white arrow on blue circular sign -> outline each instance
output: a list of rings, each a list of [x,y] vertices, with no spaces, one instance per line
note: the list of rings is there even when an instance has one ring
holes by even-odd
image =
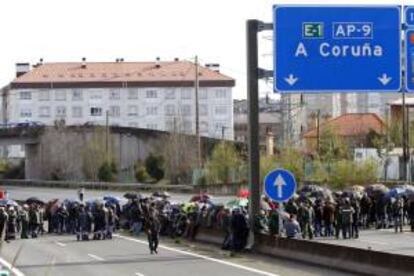
[[[295,194],[297,185],[294,175],[290,171],[282,169],[278,169],[271,172],[266,176],[264,181],[265,187],[265,194],[270,198],[278,202],[283,202],[288,200]]]

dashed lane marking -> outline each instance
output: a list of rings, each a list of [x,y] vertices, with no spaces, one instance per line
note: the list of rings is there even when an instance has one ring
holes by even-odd
[[[104,261],[104,259],[96,255],[92,254],[87,254],[88,256],[96,260],[100,261]]]
[[[55,242],[55,244],[62,247],[66,247],[66,244],[59,242]]]
[[[198,258],[213,262],[218,263],[236,268],[238,269],[247,271],[252,272],[256,274],[268,276],[278,276],[280,275],[261,270],[230,262],[206,256],[191,252],[185,251],[178,249],[166,246],[160,245],[159,248],[178,253],[185,255],[187,255]],[[123,236],[119,235],[114,235],[115,237],[126,240],[131,241],[138,243],[147,245],[148,243],[149,242],[133,238]]]

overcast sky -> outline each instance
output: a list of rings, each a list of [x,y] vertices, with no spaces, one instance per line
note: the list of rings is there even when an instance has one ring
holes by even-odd
[[[234,98],[246,98],[245,54],[245,23],[247,19],[258,19],[268,22],[272,22],[272,5],[276,3],[323,4],[364,4],[385,4],[414,5],[414,1],[368,1],[351,0],[345,1],[302,1],[280,0],[276,1],[262,0],[51,0],[0,0],[0,21],[2,39],[0,57],[0,86],[5,85],[14,78],[16,62],[26,62],[35,63],[42,57],[45,62],[60,61],[80,61],[83,56],[89,61],[112,61],[121,56],[128,61],[152,61],[158,56],[163,60],[170,60],[175,57],[190,60],[197,54],[202,63],[214,62],[221,64],[222,72],[236,79],[237,85],[234,91]],[[271,52],[272,45],[270,34],[260,34],[261,64],[271,70],[272,63]],[[262,96],[273,91],[271,83],[261,85]]]

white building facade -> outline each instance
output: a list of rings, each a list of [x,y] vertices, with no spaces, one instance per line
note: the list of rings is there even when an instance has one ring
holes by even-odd
[[[82,125],[86,124],[105,125],[108,118],[109,125],[160,130],[165,131],[176,131],[191,134],[196,134],[196,119],[195,64],[184,61],[156,62],[149,63],[129,62],[95,63],[47,63],[38,65],[30,71],[21,73],[11,84],[9,94],[8,123],[31,122],[38,122],[48,125],[52,125],[57,121],[64,120],[66,125]],[[199,130],[201,136],[233,140],[233,107],[232,88],[234,84],[234,80],[217,72],[205,67],[199,67],[199,87],[198,98]]]

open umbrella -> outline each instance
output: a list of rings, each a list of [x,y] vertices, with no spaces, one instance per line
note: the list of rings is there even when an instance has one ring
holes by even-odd
[[[241,198],[248,198],[250,195],[250,191],[248,189],[244,188],[242,190],[241,188],[239,192],[238,193],[238,197]]]
[[[370,185],[365,188],[365,192],[371,197],[381,197],[385,195],[389,190],[385,185],[381,184],[374,184]]]
[[[204,202],[211,201],[212,197],[210,195],[203,193],[205,194],[193,195],[195,196],[191,197],[190,202]]]
[[[231,209],[241,207],[247,207],[248,203],[248,199],[244,198],[235,198],[237,199],[233,199],[226,203],[226,206]]]
[[[0,199],[0,206],[11,206],[18,207],[19,205],[16,201],[9,199]]]
[[[129,199],[136,199],[140,198],[140,195],[136,193],[130,192],[126,193],[123,195],[124,198]]]
[[[155,197],[160,197],[166,199],[166,198],[170,198],[171,196],[168,192],[164,191],[160,192],[157,191],[153,193],[152,196]]]
[[[103,198],[104,201],[113,205],[119,205],[121,200],[120,198],[113,196],[109,195],[105,195]]]
[[[26,202],[28,204],[33,204],[33,203],[42,205],[46,204],[44,202],[36,197],[31,197],[27,199]]]

